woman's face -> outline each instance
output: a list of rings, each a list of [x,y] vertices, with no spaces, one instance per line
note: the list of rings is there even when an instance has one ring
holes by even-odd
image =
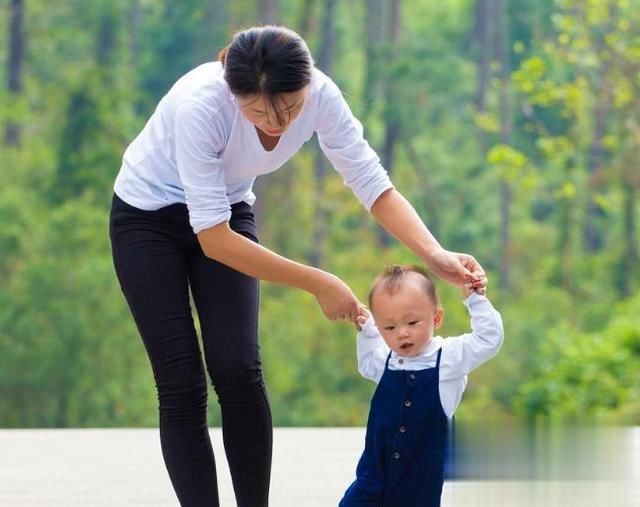
[[[295,92],[285,93],[276,96],[275,100],[280,110],[282,124],[278,123],[278,119],[270,100],[261,95],[246,97],[238,97],[239,108],[245,117],[256,127],[269,136],[276,137],[281,136],[302,111],[308,95],[308,85],[302,89]]]

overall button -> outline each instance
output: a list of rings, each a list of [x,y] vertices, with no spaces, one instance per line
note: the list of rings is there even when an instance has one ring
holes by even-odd
[[[405,433],[406,432],[406,428],[405,426],[401,426],[399,429],[399,430],[401,433]]]
[[[393,456],[394,458],[394,459],[398,460],[400,458],[400,454],[399,452],[395,452]]]
[[[411,380],[415,380],[416,379],[416,375],[413,373],[412,372],[409,376],[409,377]]]
[[[410,407],[412,403],[410,400],[406,400],[404,403],[405,407]]]

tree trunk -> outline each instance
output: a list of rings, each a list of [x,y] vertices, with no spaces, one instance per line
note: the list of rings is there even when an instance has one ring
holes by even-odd
[[[298,23],[298,27],[299,33],[304,39],[308,39],[312,31],[314,19],[313,12],[313,8],[315,3],[314,0],[304,0],[299,22]]]
[[[141,49],[140,32],[143,20],[143,11],[139,0],[131,0],[128,12],[128,40],[129,62],[131,81],[127,84],[132,91],[131,95],[132,99],[132,108],[136,114],[142,114],[143,108],[143,101],[138,92],[140,84],[140,61]]]
[[[510,91],[510,46],[508,8],[508,0],[497,0],[496,8],[499,14],[498,43],[498,52],[500,67],[500,92],[499,96],[501,125],[501,142],[506,145],[512,145],[512,109]],[[510,288],[511,254],[511,213],[512,192],[509,182],[503,177],[500,183],[500,223],[501,227],[500,258],[500,286],[505,289]]]
[[[376,95],[380,91],[381,77],[381,71],[383,62],[382,57],[382,50],[385,32],[384,19],[386,0],[364,0],[366,12],[365,43],[366,70],[362,96],[363,108],[361,115],[362,123],[366,122]]]
[[[128,23],[129,29],[129,51],[130,61],[134,74],[137,74],[137,70],[139,66],[141,46],[140,45],[140,30],[142,19],[142,11],[140,3],[140,0],[130,0],[129,13],[129,19]]]
[[[568,196],[563,196],[559,202],[559,220],[556,255],[558,260],[556,271],[554,274],[554,283],[559,282],[560,286],[570,294],[573,288],[573,268],[572,241],[575,228],[574,223],[575,219],[574,215],[575,199]],[[570,182],[574,182],[575,163],[573,159],[566,161],[565,172],[565,181]]]
[[[631,182],[627,181],[623,183],[623,213],[624,227],[623,234],[625,246],[622,263],[622,271],[620,279],[620,291],[622,297],[628,297],[632,295],[636,284],[637,266],[639,259],[638,250],[636,222],[636,190],[634,186]]]
[[[22,91],[22,76],[23,70],[25,37],[24,32],[24,4],[23,0],[10,0],[9,7],[9,54],[7,62],[8,88],[10,100],[18,98]],[[5,126],[5,144],[11,146],[21,146],[21,128],[18,122],[14,120],[8,120]]]
[[[438,200],[438,195],[434,188],[430,178],[428,169],[424,166],[413,144],[412,140],[407,138],[404,143],[407,154],[422,184],[424,199],[424,205],[426,209],[428,217],[428,228],[436,238],[439,236],[441,225],[440,213],[439,212],[440,206]]]
[[[109,7],[105,7],[99,18],[95,44],[95,60],[97,65],[98,73],[103,84],[107,88],[111,86],[113,82],[113,74],[116,39],[117,22],[115,13]]]
[[[386,125],[382,153],[382,164],[389,174],[393,173],[393,168],[395,157],[395,149],[400,133],[401,127],[395,106],[395,99],[398,95],[396,91],[399,84],[395,75],[389,75],[385,81],[385,97]],[[389,57],[389,62],[395,62],[398,55],[398,43],[400,28],[400,0],[390,0],[390,12],[387,44],[390,50]],[[384,229],[379,228],[379,240],[382,246],[389,247],[392,242],[392,238]]]
[[[606,124],[608,115],[611,108],[611,90],[607,75],[609,70],[609,65],[606,60],[602,65],[601,74],[601,84],[597,99],[593,140],[588,166],[589,174],[589,181],[588,185],[589,193],[587,197],[583,242],[586,252],[598,252],[604,247],[604,234],[600,222],[606,213],[594,198],[602,185],[606,151],[604,144],[604,137],[606,133]]]
[[[197,46],[197,58],[199,62],[213,61],[217,59],[217,54],[227,43],[226,25],[227,19],[227,0],[209,0],[199,30],[199,34]]]
[[[265,24],[275,24],[279,22],[279,13],[278,4],[277,0],[260,0],[260,21]]]
[[[586,252],[596,252],[603,249],[605,241],[604,233],[600,223],[605,214],[604,209],[599,205],[594,197],[598,192],[603,183],[604,177],[604,168],[606,161],[606,150],[604,144],[604,139],[607,129],[607,121],[612,105],[612,87],[609,76],[611,65],[611,59],[603,59],[600,64],[597,96],[592,147],[589,162],[589,181],[583,237],[583,244]],[[594,45],[593,50],[599,58],[607,47],[606,36],[616,30],[617,22],[617,8],[614,1],[609,4],[607,21],[601,34],[594,34]]]
[[[315,210],[313,243],[309,258],[310,264],[316,267],[322,267],[324,256],[328,211],[324,196],[326,180],[327,164],[325,157],[318,146],[315,159]],[[333,63],[335,48],[335,13],[337,0],[326,0],[325,11],[323,19],[321,43],[317,63],[319,68],[326,73],[330,73]]]
[[[474,24],[472,36],[473,53],[476,55],[477,63],[477,71],[476,92],[474,101],[477,111],[482,112],[486,110],[486,96],[489,85],[491,72],[491,62],[495,53],[495,33],[494,28],[496,16],[495,7],[495,0],[476,0],[474,11]]]
[[[495,53],[495,32],[494,28],[496,16],[496,12],[495,0],[476,0],[474,8],[474,26],[471,39],[473,48],[472,53],[476,56],[477,66],[476,91],[474,101],[476,110],[480,113],[486,111],[486,98],[491,76],[491,63]],[[486,134],[481,128],[477,128],[479,148],[484,158],[487,148]]]
[[[394,109],[394,99],[397,95],[396,92],[398,83],[395,76],[391,76],[387,79],[386,86],[386,93],[385,102],[388,112],[387,126],[383,151],[383,163],[388,172],[391,173],[393,168],[394,152],[400,129],[400,125],[397,116],[393,113]],[[389,22],[389,28],[388,43],[390,50],[390,61],[395,62],[398,56],[398,40],[400,28],[400,0],[391,0],[390,6],[391,8]]]

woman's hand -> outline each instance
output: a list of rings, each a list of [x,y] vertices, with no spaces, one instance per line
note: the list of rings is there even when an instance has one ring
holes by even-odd
[[[338,277],[329,273],[324,273],[322,283],[317,291],[314,293],[326,317],[330,320],[347,320],[355,323],[357,318],[362,312],[363,305],[356,297],[348,286]]]
[[[466,283],[470,284],[472,288],[476,289],[485,287],[487,282],[485,273],[482,267],[471,255],[460,253],[452,252],[439,248],[425,260],[434,273],[448,282],[458,286],[462,286]]]

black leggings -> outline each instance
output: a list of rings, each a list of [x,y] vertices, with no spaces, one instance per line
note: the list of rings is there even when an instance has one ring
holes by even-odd
[[[190,288],[199,318],[206,365],[221,407],[224,446],[229,464],[238,507],[267,507],[272,447],[272,420],[262,374],[258,340],[258,281],[206,257],[190,225],[185,204],[175,204],[153,211],[139,210],[114,195],[110,219],[110,233],[114,264],[119,281],[149,356],[158,392],[161,442],[164,459],[174,488],[182,507],[219,507],[215,463],[207,426],[207,384],[189,299]],[[233,204],[230,228],[257,242],[254,218],[250,204]]]

